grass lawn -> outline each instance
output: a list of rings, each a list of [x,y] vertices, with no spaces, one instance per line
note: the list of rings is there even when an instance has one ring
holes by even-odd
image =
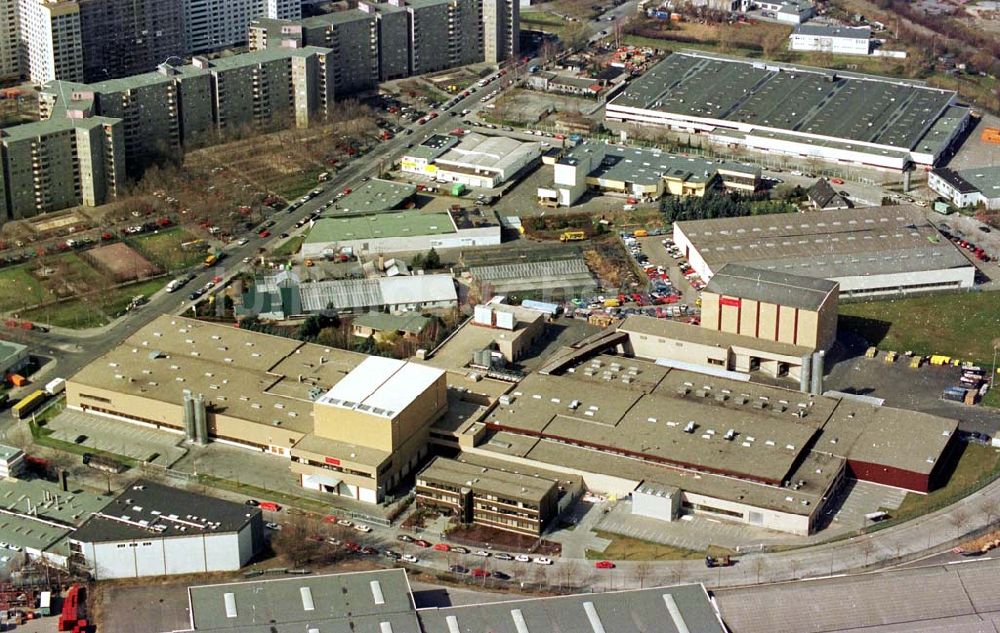
[[[157,264],[163,269],[168,271],[185,269],[201,262],[205,256],[204,249],[185,251],[181,249],[181,244],[196,239],[192,234],[179,226],[151,234],[138,236],[127,240],[130,245],[151,261]]]
[[[619,561],[628,560],[646,561],[665,560],[697,560],[705,558],[705,553],[636,539],[606,532],[596,531],[599,537],[610,540],[611,544],[602,552],[587,549],[586,556],[589,560],[605,560]]]
[[[50,300],[55,298],[51,293],[41,287],[37,280],[29,274],[26,265],[18,265],[0,270],[0,311],[7,311],[16,309],[28,304],[34,304],[46,300]]]
[[[273,255],[277,257],[284,257],[291,256],[297,253],[305,240],[305,236],[300,235],[289,238],[285,241],[273,251]]]
[[[981,405],[991,407],[1000,408],[1000,384],[997,387],[988,391],[985,397],[981,400]]]
[[[1000,449],[971,443],[964,446],[963,452],[946,486],[925,495],[908,493],[899,509],[890,513],[895,522],[904,520],[927,513],[949,504],[968,494],[994,473],[1000,464]]]
[[[110,290],[102,294],[100,299],[95,301],[94,297],[85,297],[64,302],[46,307],[33,309],[22,314],[23,318],[39,323],[76,329],[81,329],[104,326],[118,314],[123,311],[134,296],[141,295],[148,297],[165,286],[169,279],[164,277]]]
[[[922,355],[941,354],[972,361],[983,366],[991,366],[993,357],[992,341],[1000,335],[1000,291],[974,293],[938,295],[893,300],[840,304],[839,327],[859,334],[871,344],[883,349],[901,352],[910,350]]]

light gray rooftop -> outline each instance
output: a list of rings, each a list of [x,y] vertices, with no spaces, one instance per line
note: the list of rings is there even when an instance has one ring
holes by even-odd
[[[672,54],[649,70],[608,105],[645,109],[737,124],[810,134],[909,150],[946,109],[955,96],[955,92],[931,88],[917,83],[868,75],[848,74],[822,69],[685,52]]]
[[[424,633],[588,633],[592,632],[629,633],[726,633],[720,619],[703,586],[693,584],[640,590],[499,602],[438,609],[423,609],[418,611]]]
[[[830,279],[855,276],[967,267],[971,265],[952,243],[944,238],[916,206],[895,206],[823,211],[803,215],[782,214],[676,222],[675,229],[683,232],[712,270],[717,271],[728,262],[739,263],[755,268]]]
[[[798,34],[812,36],[844,38],[855,39],[869,39],[871,35],[871,27],[867,26],[857,27],[834,26],[809,22],[811,23],[800,24],[795,27],[792,34]]]
[[[1000,560],[983,560],[959,565],[945,565],[879,573],[727,590],[713,591],[725,622],[733,633],[995,633],[1000,612]]]
[[[302,633],[313,630],[334,633],[348,632],[359,633],[420,633],[405,571],[401,569],[389,570],[297,577],[192,587],[188,589],[192,621],[196,631],[233,631],[257,633]]]

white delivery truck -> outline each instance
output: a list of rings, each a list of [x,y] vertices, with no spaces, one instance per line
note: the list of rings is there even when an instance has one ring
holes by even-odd
[[[45,392],[50,395],[55,395],[64,391],[66,382],[64,378],[55,378],[47,383],[44,388]]]

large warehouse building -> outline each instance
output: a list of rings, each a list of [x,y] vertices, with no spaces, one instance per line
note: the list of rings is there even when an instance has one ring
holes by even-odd
[[[845,210],[825,211],[801,215],[771,215],[675,222],[673,238],[696,272],[708,281],[726,264],[735,263],[766,271],[822,278],[837,282],[843,296],[876,296],[973,287],[976,269],[969,260],[928,221],[921,209],[911,206],[889,206]]]
[[[541,154],[540,143],[519,141],[510,137],[488,136],[477,133],[470,133],[460,137],[440,135],[433,136],[408,151],[401,159],[401,171],[428,176],[439,182],[458,183],[474,188],[491,189],[507,181],[526,167],[537,161]]]
[[[540,186],[537,191],[540,204],[547,206],[573,206],[588,190],[631,197],[643,202],[656,200],[666,195],[703,197],[707,192],[717,187],[740,192],[754,192],[760,183],[760,168],[751,165],[664,153],[657,149],[629,148],[604,143],[584,142],[554,164],[552,183]]]
[[[66,382],[67,407],[184,434],[192,442],[218,441],[291,459],[290,468],[305,488],[374,503],[426,458],[429,428],[448,408],[444,371],[419,364],[358,354],[180,317],[162,316],[135,333],[121,345],[95,360]]]
[[[640,633],[726,633],[714,602],[702,584],[691,584],[633,590],[502,601],[459,606],[417,608],[405,569],[393,569],[292,577],[189,587],[183,606],[190,628],[171,632],[217,633],[235,631],[250,633],[300,632],[305,633],[503,633],[584,632]]]
[[[956,105],[957,93],[914,82],[755,60],[736,59],[700,53],[673,53],[642,76],[606,105],[606,117],[611,120],[666,126],[675,130],[707,135],[711,142],[803,159],[812,158],[839,163],[903,171],[911,164],[933,167],[969,123],[969,108]]]
[[[591,492],[624,496],[649,493],[644,513],[671,520],[686,512],[802,535],[813,533],[824,512],[833,506],[846,476],[921,493],[942,485],[949,472],[957,439],[957,421],[875,406],[852,399],[810,395],[770,386],[670,368],[633,358],[600,354],[560,376],[530,375],[477,420],[455,430],[462,453],[493,456],[518,465],[581,476]]]
[[[239,570],[263,547],[264,528],[260,509],[145,481],[139,481],[130,486],[99,512],[94,512],[88,520],[70,536],[70,551],[87,566],[96,580]]]
[[[301,249],[301,257],[316,259],[348,251],[354,254],[366,254],[424,252],[432,248],[439,249],[500,245],[502,233],[499,221],[483,212],[467,210],[432,212],[411,209],[363,215],[323,217],[314,222]]]

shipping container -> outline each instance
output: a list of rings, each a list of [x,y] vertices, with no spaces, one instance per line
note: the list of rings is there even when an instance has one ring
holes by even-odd
[[[45,392],[51,395],[55,395],[64,391],[66,382],[64,378],[55,378],[47,383],[44,388]]]

